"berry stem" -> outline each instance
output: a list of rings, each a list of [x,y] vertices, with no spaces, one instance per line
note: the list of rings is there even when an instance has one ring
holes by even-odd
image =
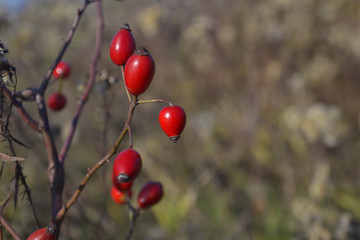
[[[59,93],[63,92],[62,91],[63,82],[63,78],[61,76],[59,79],[58,92]]]
[[[130,198],[127,192],[126,194],[126,202],[128,206],[129,210],[130,220],[131,218],[131,224],[129,228],[128,234],[126,240],[130,240],[132,236],[135,226],[137,218],[140,216],[140,209],[134,208],[131,203],[130,200]]]
[[[121,65],[120,68],[121,68],[121,72],[124,85],[128,99],[129,102],[133,101],[132,100],[132,98],[127,88],[125,83],[124,70],[124,65]]]
[[[131,126],[128,126],[129,140],[129,148],[132,149],[133,147],[133,138],[131,130]]]
[[[169,106],[173,106],[174,105],[170,102],[164,99],[151,99],[149,100],[139,100],[138,99],[137,104],[152,103],[155,103],[164,102],[168,104]]]

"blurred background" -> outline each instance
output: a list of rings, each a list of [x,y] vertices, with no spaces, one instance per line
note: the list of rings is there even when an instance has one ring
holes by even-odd
[[[161,181],[166,195],[157,206],[143,214],[137,223],[133,239],[201,239],[302,240],[351,240],[360,239],[360,175],[358,167],[360,162],[360,93],[360,1],[356,0],[198,0],[146,0],[117,1],[103,0],[105,24],[102,58],[97,69],[121,79],[120,69],[109,60],[108,51],[112,37],[125,22],[130,24],[138,47],[147,46],[156,62],[156,72],[153,82],[141,99],[164,98],[184,108],[187,114],[187,125],[178,143],[173,144],[161,130],[157,118],[163,104],[140,105],[136,110],[133,121],[134,147],[142,156],[144,163],[143,170],[133,187],[134,204],[140,187],[148,180]],[[74,19],[77,9],[82,6],[82,0],[34,0],[20,1],[0,0],[0,38],[11,51],[6,57],[17,69],[18,89],[39,85],[58,53]],[[80,120],[79,127],[65,164],[66,172],[65,201],[70,197],[89,167],[96,163],[111,148],[125,121],[128,103],[123,85],[121,81],[107,89],[100,82],[96,85]],[[127,209],[112,202],[109,196],[111,162],[94,176],[84,190],[76,205],[69,211],[63,223],[61,239],[125,239],[129,225]],[[63,59],[72,65],[71,78],[62,84],[69,103],[63,112],[48,113],[59,149],[69,128],[76,104],[88,75],[88,67],[94,51],[96,9],[93,3],[86,11],[70,46]],[[45,226],[49,219],[49,193],[46,174],[46,155],[41,137],[28,129],[15,111],[11,124],[14,136],[28,145],[31,149],[17,148],[17,154],[27,159],[23,166],[41,224]],[[13,206],[7,208],[3,215],[23,237],[36,229],[29,206],[24,198],[14,211]],[[1,199],[5,198],[13,175],[11,165],[5,165],[0,186]],[[38,118],[34,103],[26,101],[25,106]],[[47,91],[48,95],[57,90],[58,84],[52,84]],[[128,148],[127,139],[118,150]]]

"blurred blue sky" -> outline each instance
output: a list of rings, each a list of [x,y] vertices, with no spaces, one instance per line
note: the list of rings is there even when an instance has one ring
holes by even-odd
[[[0,8],[1,10],[16,11],[21,9],[26,3],[26,1],[30,1],[28,0],[0,0]]]

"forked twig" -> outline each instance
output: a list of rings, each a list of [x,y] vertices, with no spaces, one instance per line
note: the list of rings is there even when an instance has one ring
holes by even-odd
[[[59,161],[63,164],[70,146],[77,126],[80,115],[85,104],[88,98],[90,92],[93,87],[95,81],[96,75],[96,68],[101,56],[101,50],[103,30],[104,26],[103,19],[103,13],[102,8],[101,1],[97,1],[97,20],[96,37],[95,50],[94,55],[89,67],[89,78],[86,86],[83,92],[79,102],[73,118],[71,127],[62,147],[60,153],[59,157]]]

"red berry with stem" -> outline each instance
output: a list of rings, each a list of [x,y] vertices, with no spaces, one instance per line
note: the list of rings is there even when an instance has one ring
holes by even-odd
[[[66,104],[66,99],[64,95],[61,93],[58,92],[51,94],[48,99],[48,104],[49,108],[55,111],[58,111],[64,108]]]
[[[186,116],[185,112],[182,107],[178,106],[169,106],[162,109],[159,114],[159,122],[162,129],[170,138],[173,142],[176,142],[180,137],[180,135],[184,129],[186,124]]]
[[[155,64],[153,59],[148,50],[144,48],[139,48],[141,49],[136,50],[132,56],[128,60],[125,66],[124,75],[125,83],[128,90],[131,94],[136,96],[142,94],[149,86],[153,78],[155,71]]]
[[[127,191],[122,191],[117,188],[117,187],[113,185],[110,192],[112,198],[114,202],[121,205],[126,203],[126,195],[127,193],[130,199],[132,197],[132,193],[131,190],[126,192]]]
[[[50,226],[43,228],[39,229],[31,234],[27,239],[28,240],[55,240],[56,230],[56,226],[54,225],[50,225]]]
[[[135,41],[130,28],[128,24],[124,24],[124,25],[114,36],[110,45],[110,51],[109,51],[112,62],[117,65],[124,65],[128,59],[133,53],[135,51],[136,47]]]
[[[159,202],[163,196],[163,189],[162,184],[158,182],[154,182],[150,181],[143,186],[139,194],[137,199],[139,207],[143,209],[148,208]]]
[[[142,160],[140,154],[136,151],[132,149],[128,149],[123,151],[118,154],[114,161],[113,168],[113,178],[117,179],[117,181],[122,182],[126,182],[133,181],[138,175],[139,174],[142,167]]]
[[[66,62],[64,61],[60,61],[54,70],[52,76],[53,74],[53,77],[58,79],[59,78],[66,79],[69,75],[71,71],[70,65]]]

